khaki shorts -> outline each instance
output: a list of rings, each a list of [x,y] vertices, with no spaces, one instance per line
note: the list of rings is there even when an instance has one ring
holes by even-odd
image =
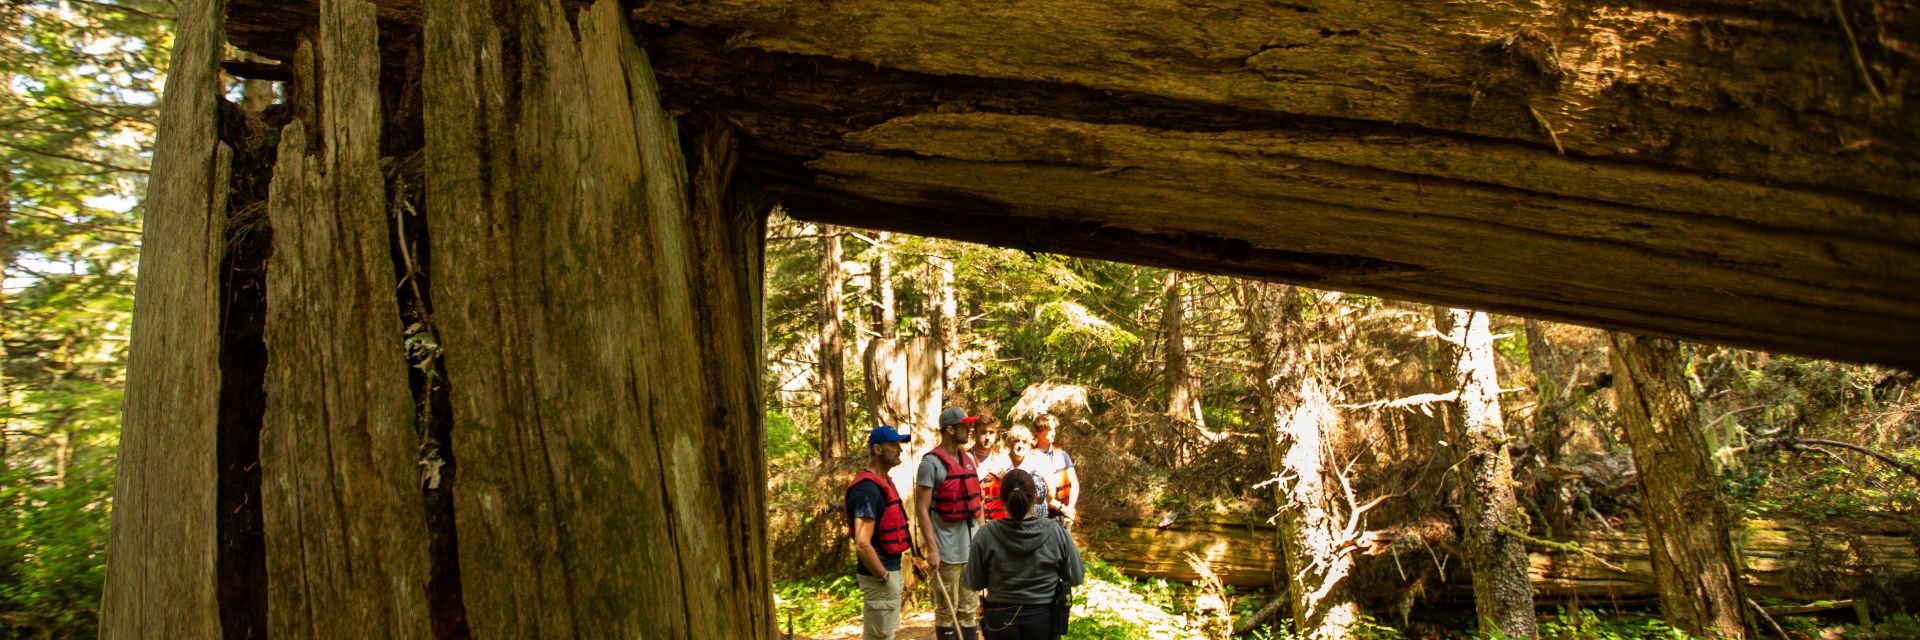
[[[946,599],[935,593],[935,627],[953,627],[956,616],[960,627],[978,627],[979,597],[977,591],[967,588],[962,581],[962,574],[966,564],[950,564],[942,563],[940,570],[940,583],[950,596]],[[948,609],[949,597],[952,601],[952,613]]]
[[[856,574],[856,579],[863,595],[863,640],[894,640],[900,621],[901,598],[904,582],[902,571],[889,571],[885,578]]]

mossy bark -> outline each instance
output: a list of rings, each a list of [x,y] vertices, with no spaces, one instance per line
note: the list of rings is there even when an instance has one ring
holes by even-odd
[[[1696,637],[1747,638],[1752,627],[1738,557],[1730,540],[1728,504],[1715,472],[1684,375],[1684,356],[1677,342],[1610,332],[1615,404],[1635,461],[1655,580],[1665,618],[1676,628]]]
[[[842,246],[840,229],[822,224],[819,228],[821,252],[818,370],[821,420],[820,454],[823,460],[833,460],[846,457],[848,453],[848,423],[845,386],[844,343],[841,332],[842,314],[842,287],[841,274]]]
[[[1462,309],[1448,309],[1440,320],[1441,329],[1454,357],[1453,376],[1458,393],[1451,427],[1463,459],[1456,469],[1463,499],[1459,511],[1462,528],[1462,541],[1473,586],[1477,616],[1483,631],[1514,638],[1533,638],[1536,634],[1533,598],[1528,579],[1528,558],[1521,540],[1500,530],[1526,531],[1526,518],[1515,497],[1510,433],[1501,414],[1489,314]]]

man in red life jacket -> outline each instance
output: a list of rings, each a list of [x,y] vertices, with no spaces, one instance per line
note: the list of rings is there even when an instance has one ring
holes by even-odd
[[[909,524],[899,496],[887,474],[901,459],[903,443],[911,439],[891,426],[881,425],[873,429],[868,437],[868,461],[847,489],[845,508],[857,557],[856,580],[863,594],[863,640],[893,640],[899,624],[903,577],[900,564],[902,554],[910,548]]]
[[[949,407],[939,415],[940,441],[935,448],[923,457],[916,475],[913,504],[924,538],[931,541],[926,550],[934,594],[936,639],[941,640],[978,639],[977,617],[979,601],[977,592],[966,588],[961,576],[968,558],[974,528],[982,522],[981,493],[976,462],[971,454],[963,450],[971,435],[972,424],[978,420],[959,407]]]
[[[975,424],[972,436],[973,446],[969,450],[979,465],[978,470],[982,492],[982,506],[985,520],[1007,518],[1004,504],[1000,496],[1000,478],[1012,467],[1006,453],[1000,450],[999,420],[988,416],[982,416]]]

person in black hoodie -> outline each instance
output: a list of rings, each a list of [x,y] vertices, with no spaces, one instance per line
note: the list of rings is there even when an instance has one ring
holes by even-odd
[[[1030,518],[1031,505],[1038,499],[1035,478],[1026,470],[1012,469],[1001,479],[1001,496],[1010,518],[990,521],[972,539],[969,562],[962,576],[967,586],[985,594],[981,627],[987,640],[1051,640],[1060,636],[1055,632],[1053,607],[1059,591],[1083,583],[1085,568],[1070,534],[1056,521]]]

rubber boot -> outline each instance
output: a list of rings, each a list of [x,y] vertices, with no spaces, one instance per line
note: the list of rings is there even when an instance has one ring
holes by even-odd
[[[935,627],[935,638],[938,640],[961,640],[954,627]]]
[[[979,640],[980,637],[978,627],[961,627],[960,632],[963,640]]]

